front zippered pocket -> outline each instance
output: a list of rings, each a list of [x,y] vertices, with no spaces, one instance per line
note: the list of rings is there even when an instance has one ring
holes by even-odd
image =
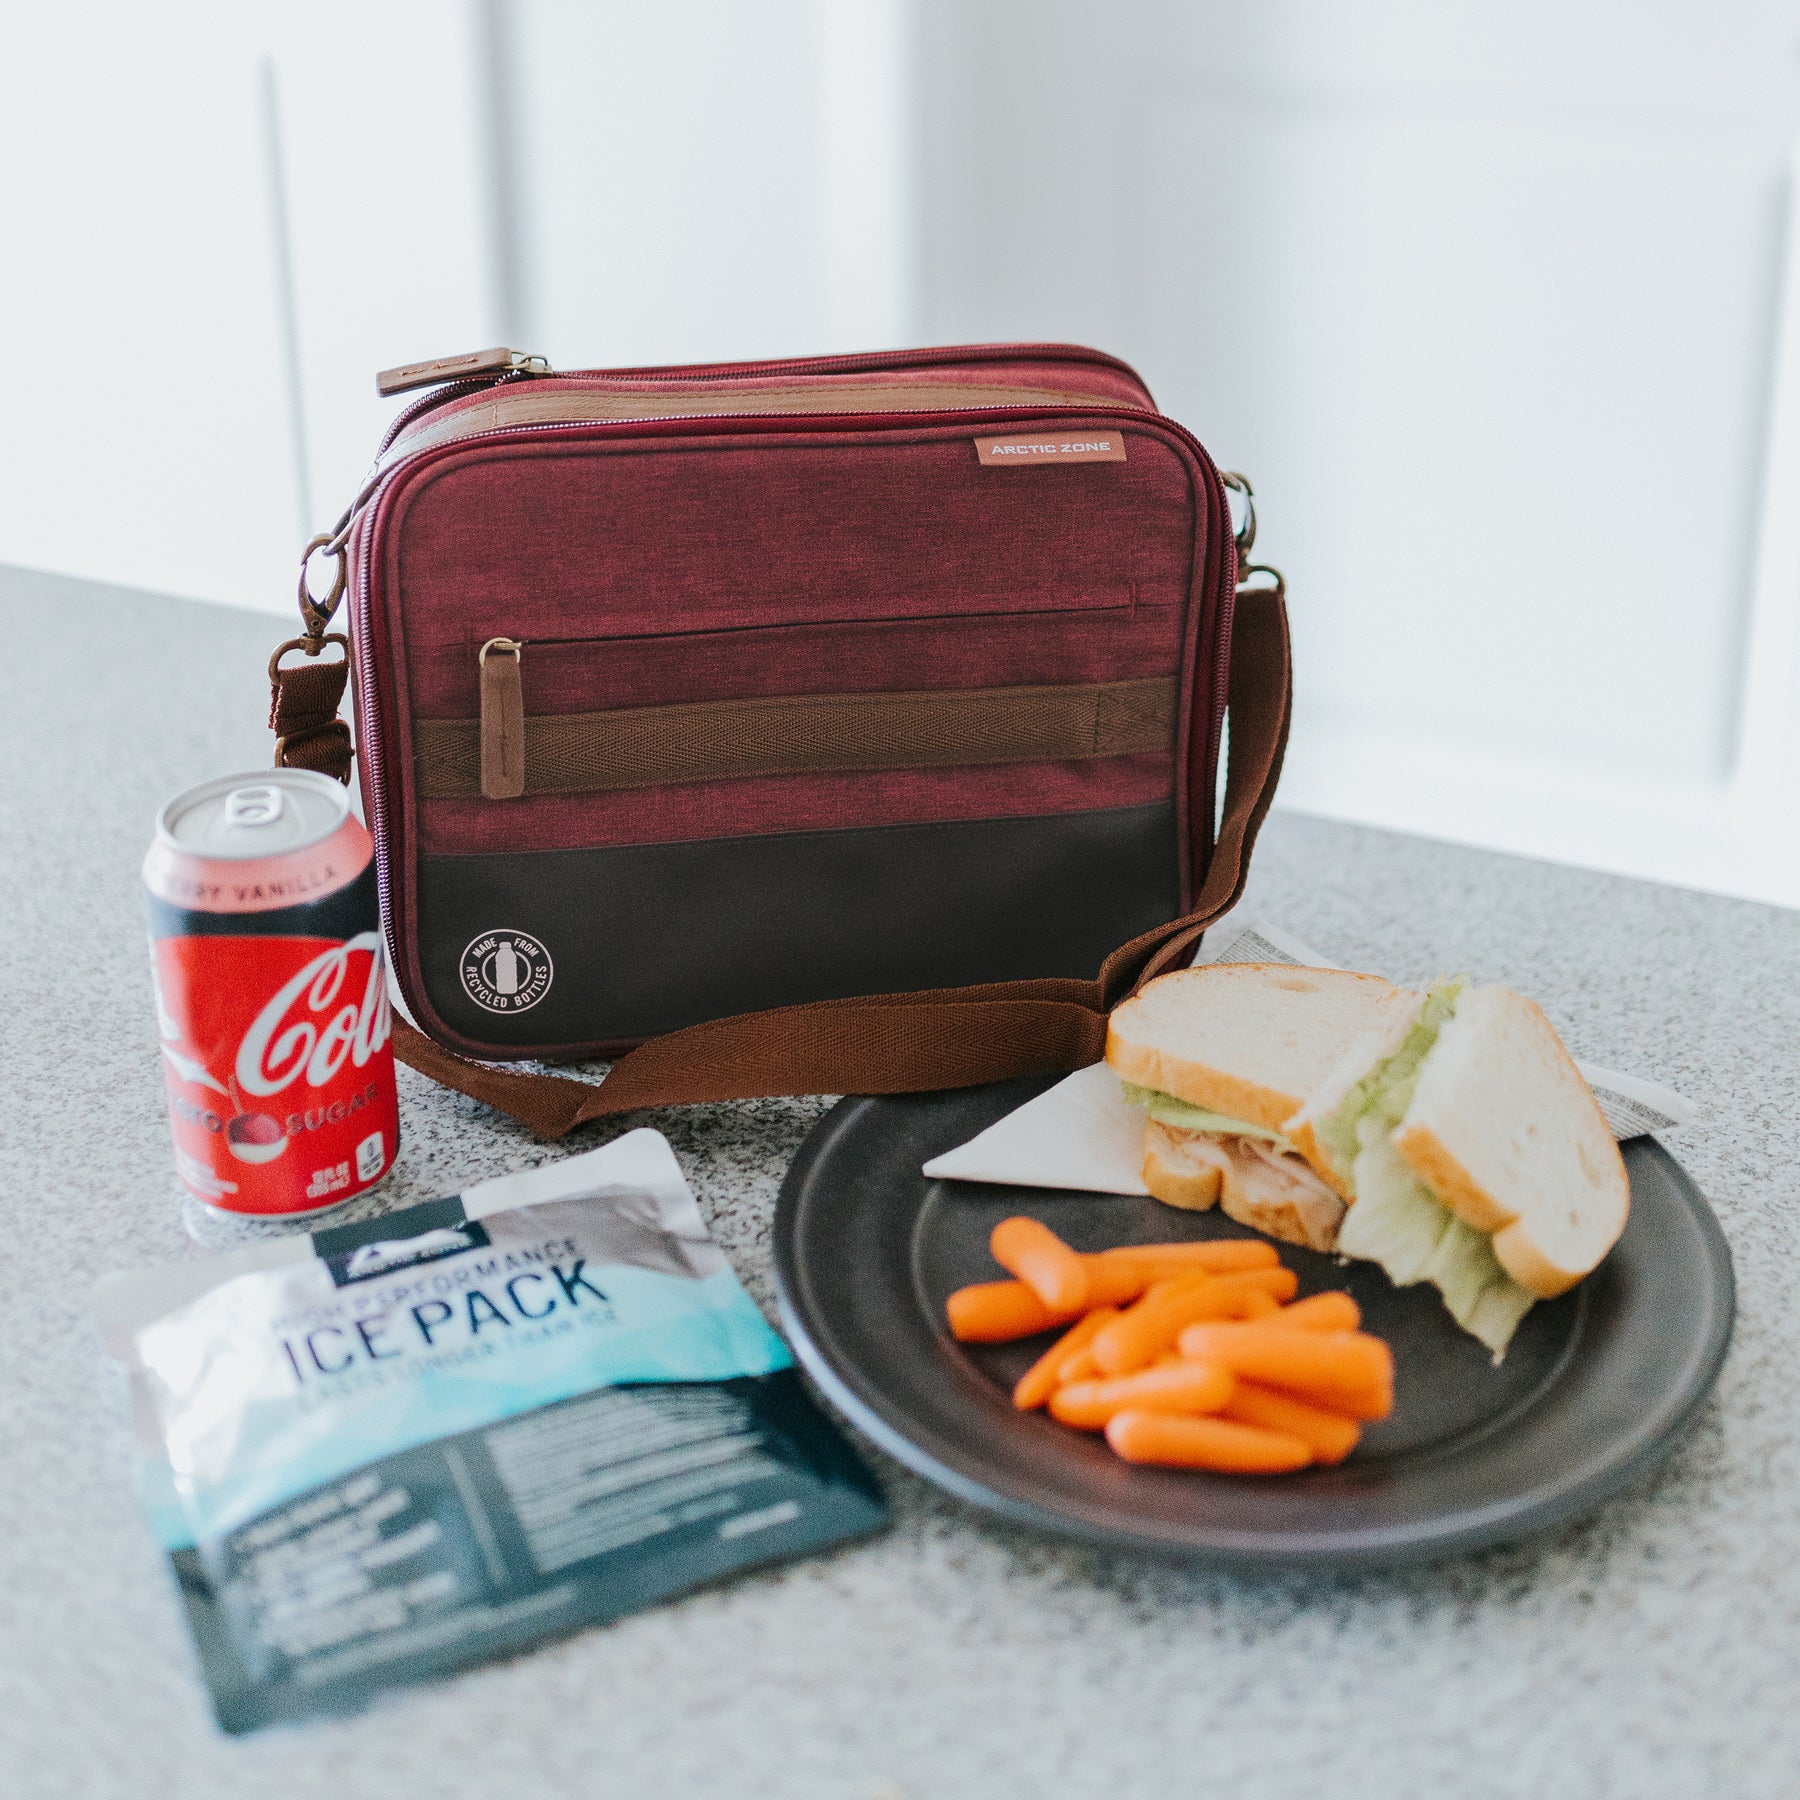
[[[701,617],[676,626],[645,613],[609,607],[603,628],[581,633],[502,632],[502,639],[539,650],[577,653],[610,645],[665,640],[760,638],[765,634],[828,630],[852,632],[892,627],[924,627],[1003,620],[1040,619],[1047,624],[1080,615],[1132,615],[1143,602],[1132,578],[1062,590],[1021,588],[971,596],[966,602],[951,604],[932,596],[878,594],[791,605],[766,599],[751,613],[748,607],[731,619]],[[452,654],[460,658],[467,654],[460,645]]]
[[[475,653],[480,730],[452,717],[421,720],[421,790],[433,799],[469,795],[477,765],[480,794],[489,799],[768,774],[939,767],[1134,754],[1168,748],[1173,684],[1132,665],[1135,586],[1122,581],[1106,588],[1020,596],[1012,605],[986,594],[954,607],[937,597],[928,611],[868,617],[843,600],[793,618],[676,632],[621,629],[579,638],[494,635]],[[1000,659],[1016,678],[959,685],[937,700],[937,683],[985,647],[988,668]],[[681,658],[680,692],[655,682],[652,665]],[[819,677],[802,692],[789,691],[795,659]],[[621,657],[649,673],[650,691],[637,687]],[[534,676],[528,714],[523,676],[528,655]],[[1088,655],[1070,655],[1070,635]]]
[[[1119,681],[994,687],[804,693],[573,713],[527,714],[521,701],[521,646],[498,638],[482,647],[480,722],[422,719],[416,722],[420,791],[427,799],[512,799],[527,794],[574,794],[775,776],[914,771],[1166,754],[1172,750],[1179,689],[1173,675]]]

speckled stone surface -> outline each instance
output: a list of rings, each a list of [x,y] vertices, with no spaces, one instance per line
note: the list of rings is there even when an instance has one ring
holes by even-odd
[[[195,1254],[169,1164],[135,875],[156,805],[189,781],[266,762],[262,670],[279,621],[0,571],[11,675],[0,721],[5,950],[0,1035],[0,1198],[7,1229],[0,1335],[0,1792],[15,1800],[109,1796],[288,1800],[529,1795],[918,1800],[1101,1792],[1142,1796],[1772,1796],[1800,1791],[1800,1402],[1791,1361],[1800,1230],[1800,914],[1277,814],[1259,852],[1252,898],[1340,961],[1412,980],[1457,966],[1537,995],[1579,1055],[1672,1082],[1707,1107],[1710,1120],[1670,1139],[1717,1207],[1738,1264],[1740,1315],[1733,1353],[1698,1429],[1659,1476],[1582,1524],[1524,1545],[1396,1574],[1252,1580],[1073,1547],[990,1522],[870,1453],[896,1512],[885,1537],[776,1572],[754,1575],[431,1688],[389,1696],[361,1718],[228,1741],[213,1728],[173,1595],[129,1494],[125,1440],[84,1307],[102,1271]],[[660,1117],[722,1243],[759,1302],[772,1306],[766,1237],[779,1176],[824,1101],[774,1100]],[[382,1205],[415,1200],[564,1153],[402,1071],[404,1155]]]

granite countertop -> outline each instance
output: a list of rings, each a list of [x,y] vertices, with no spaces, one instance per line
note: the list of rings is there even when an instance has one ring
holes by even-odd
[[[1074,1546],[1002,1525],[931,1489],[865,1445],[894,1505],[891,1532],[811,1561],[753,1575],[479,1671],[385,1698],[362,1717],[228,1741],[214,1728],[172,1590],[130,1494],[125,1434],[85,1306],[100,1273],[195,1254],[170,1166],[135,874],[157,805],[188,782],[267,761],[263,664],[285,621],[0,570],[12,674],[0,717],[6,938],[0,1136],[7,1303],[0,1311],[0,1791],[19,1800],[120,1796],[291,1800],[548,1794],[928,1800],[1072,1793],[1384,1796],[1779,1795],[1800,1787],[1800,1398],[1790,1359],[1796,1304],[1779,1277],[1799,1261],[1800,914],[1277,813],[1258,852],[1251,899],[1341,962],[1415,980],[1455,965],[1538,996],[1578,1055],[1676,1085],[1709,1115],[1670,1140],[1715,1205],[1736,1258],[1740,1320],[1720,1385],[1690,1438],[1658,1475],[1584,1522],[1520,1545],[1395,1573],[1249,1578]],[[808,1098],[689,1108],[659,1116],[721,1242],[758,1301],[772,1312],[767,1230],[783,1168],[828,1101]],[[401,1070],[405,1147],[382,1204],[396,1206],[569,1153]]]

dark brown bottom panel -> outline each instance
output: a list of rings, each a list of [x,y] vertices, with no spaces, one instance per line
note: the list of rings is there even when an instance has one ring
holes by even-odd
[[[819,999],[1042,976],[1092,977],[1109,950],[1179,911],[1174,806],[1166,803],[1044,817],[967,821],[596,849],[421,858],[417,876],[420,955],[430,1004],[453,1031],[500,1054],[633,1041],[712,1017]]]

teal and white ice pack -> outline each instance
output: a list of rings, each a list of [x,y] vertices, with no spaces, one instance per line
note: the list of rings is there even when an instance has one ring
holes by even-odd
[[[130,1376],[142,1495],[182,1591],[221,1722],[229,1731],[358,1704],[373,1690],[515,1650],[542,1637],[617,1616],[746,1565],[799,1553],[874,1528],[885,1516],[878,1488],[800,1386],[787,1353],[710,1239],[666,1139],[639,1129],[602,1149],[384,1217],[101,1283],[95,1303],[111,1354]]]

